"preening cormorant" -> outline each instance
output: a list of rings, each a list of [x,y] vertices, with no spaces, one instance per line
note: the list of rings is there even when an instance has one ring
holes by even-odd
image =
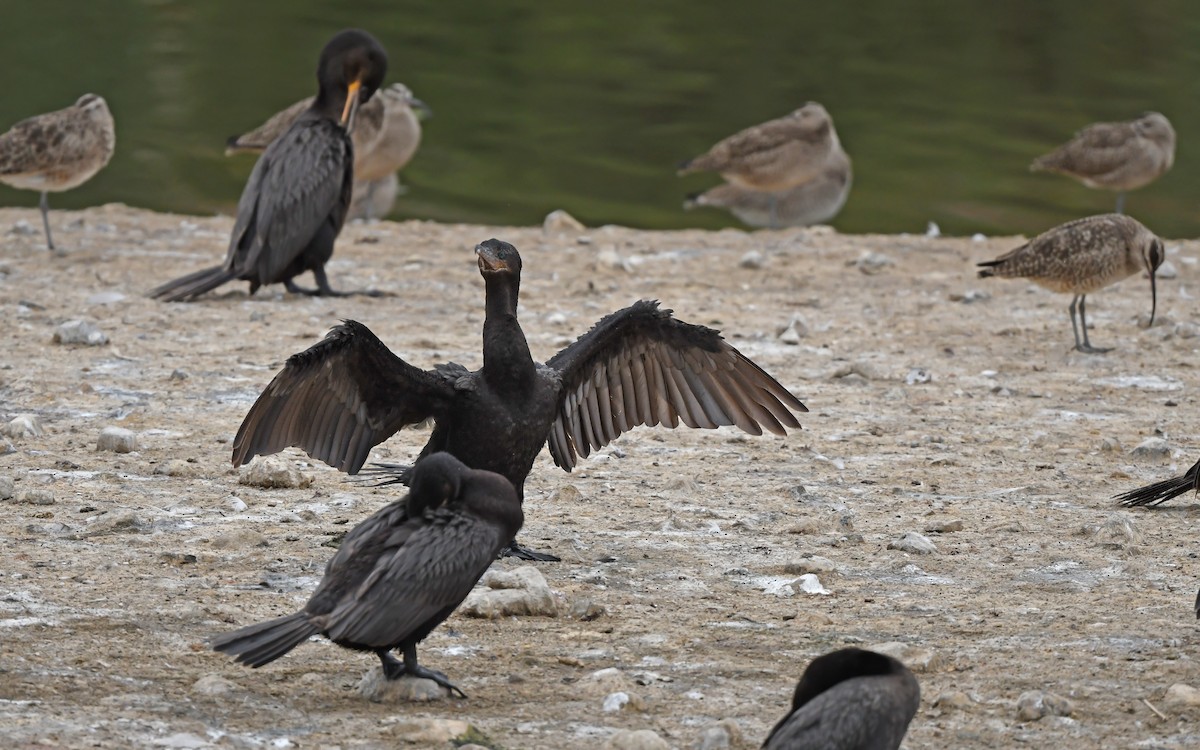
[[[262,285],[282,282],[289,292],[322,295],[341,295],[330,287],[324,270],[346,216],[352,193],[354,156],[350,135],[359,105],[370,99],[385,77],[388,57],[379,42],[362,30],[341,31],[322,49],[317,74],[320,91],[310,108],[264,151],[253,169],[239,201],[237,217],[224,264],[179,278],[151,290],[150,296],[167,301],[188,301],[235,279],[250,281],[251,295]],[[307,271],[312,271],[318,287],[314,290],[299,288],[293,278]]]
[[[389,504],[350,531],[327,566],[322,580],[301,612],[246,627],[212,640],[214,650],[236,655],[236,661],[257,668],[277,659],[318,632],[343,647],[377,653],[387,680],[407,675],[426,678],[466,697],[443,673],[419,666],[416,646],[455,610],[499,553],[512,540],[524,521],[520,501],[511,483],[495,473],[470,469],[448,453],[437,453],[420,460],[413,469],[411,490],[405,498]],[[389,653],[395,648],[403,653],[402,663]]]
[[[871,651],[855,648],[845,648],[819,656],[810,663],[796,686],[791,710],[772,730],[762,746],[763,750],[897,750],[920,704],[920,687],[912,672],[896,659]]]
[[[1129,507],[1160,504],[1191,491],[1200,491],[1200,462],[1196,462],[1186,473],[1181,476],[1153,483],[1116,496],[1122,505]]]
[[[514,246],[491,238],[475,248],[486,291],[482,368],[472,373],[453,362],[422,371],[394,355],[365,325],[347,320],[306,351],[293,355],[252,406],[234,439],[233,465],[295,445],[342,472],[357,473],[374,447],[404,427],[433,418],[436,424],[421,456],[446,450],[473,468],[491,470],[510,479],[523,499],[523,485],[538,453],[547,441],[555,464],[570,472],[578,460],[639,424],[712,428],[731,424],[758,436],[764,428],[781,435],[800,426],[794,412],[808,411],[800,401],[761,368],[723,340],[716,330],[679,321],[655,302],[643,300],[603,318],[592,329],[541,366],[533,360],[517,317],[521,257]],[[558,559],[534,555],[529,559]]]

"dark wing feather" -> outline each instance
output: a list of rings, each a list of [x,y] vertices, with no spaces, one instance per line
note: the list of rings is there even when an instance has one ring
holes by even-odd
[[[579,459],[637,425],[676,427],[681,420],[686,426],[708,428],[732,424],[751,434],[761,434],[763,427],[779,435],[800,426],[793,412],[806,412],[807,408],[772,377],[730,345],[715,330],[679,321],[653,301],[642,301],[603,318],[593,329],[553,357],[546,365],[560,372],[562,385],[557,416],[549,435],[550,451],[557,465],[570,471]]]
[[[1200,462],[1197,462],[1182,476],[1156,482],[1116,496],[1122,505],[1129,507],[1152,505],[1157,505],[1194,490],[1200,490]]]
[[[364,325],[349,320],[331,330],[321,342],[291,357],[250,409],[234,439],[233,465],[241,465],[256,455],[274,453],[290,446],[299,446],[311,456],[352,475],[360,469],[372,448],[402,428],[442,414],[456,392],[452,381],[436,372],[419,370],[395,355]]]
[[[253,269],[260,283],[266,284],[281,280],[282,273],[304,250],[324,223],[332,221],[335,233],[340,230],[347,210],[352,182],[352,147],[343,130],[336,124],[327,120],[302,117],[267,147],[255,166],[240,199],[226,267],[242,276]]]
[[[451,508],[443,508],[428,514],[433,519],[407,534],[403,540],[377,559],[374,568],[353,594],[328,616],[325,633],[333,640],[372,646],[389,646],[398,643],[460,603],[487,569],[502,547],[510,541],[500,526],[488,523]]]

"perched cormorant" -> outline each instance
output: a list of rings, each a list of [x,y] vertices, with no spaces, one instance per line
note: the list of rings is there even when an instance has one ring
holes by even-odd
[[[1118,214],[1104,214],[1075,220],[1050,229],[1024,244],[995,259],[978,263],[980,277],[1025,278],[1055,292],[1071,292],[1074,296],[1069,307],[1076,350],[1085,353],[1104,353],[1112,349],[1092,347],[1088,337],[1085,301],[1087,295],[1145,270],[1149,274],[1152,294],[1151,326],[1156,313],[1156,289],[1155,274],[1165,257],[1164,244],[1152,231],[1133,218]],[[1080,313],[1077,325],[1076,308]]]
[[[233,465],[295,445],[337,469],[353,474],[361,469],[371,449],[404,427],[432,418],[437,422],[420,456],[446,450],[473,468],[491,470],[510,479],[523,499],[523,484],[546,440],[555,463],[569,472],[579,459],[639,424],[711,428],[731,424],[758,436],[764,427],[780,436],[800,425],[794,413],[808,410],[796,397],[712,329],[679,321],[653,301],[641,301],[603,318],[592,329],[541,366],[533,360],[517,317],[521,257],[512,245],[491,238],[475,248],[486,291],[482,368],[472,373],[453,362],[422,371],[399,358],[362,324],[347,320],[306,351],[293,355],[252,406],[234,439]],[[529,559],[558,559],[534,555]]]
[[[257,668],[277,659],[318,632],[342,647],[377,653],[387,680],[407,675],[426,678],[466,697],[444,674],[418,665],[416,646],[456,609],[504,546],[510,543],[524,521],[520,502],[511,483],[495,473],[470,469],[448,453],[435,453],[419,461],[413,470],[411,492],[403,499],[389,504],[350,531],[326,567],[323,579],[303,609],[298,613],[243,628],[212,640],[214,650],[236,655],[236,661]],[[402,651],[403,663],[390,654],[393,648]]]
[[[86,182],[109,162],[115,150],[115,127],[113,118],[105,100],[99,96],[91,93],[81,96],[72,106],[22,120],[0,135],[0,181],[16,188],[40,191],[40,205],[48,248],[54,250],[48,217],[49,210],[48,193],[69,190]]]
[[[432,110],[402,83],[393,83],[379,91],[358,110],[351,138],[354,149],[354,184],[351,204],[346,219],[373,218],[386,214],[395,199],[399,185],[395,173],[404,168],[412,158],[420,143],[422,132],[421,120],[432,115]],[[313,105],[314,97],[308,97],[275,114],[257,128],[228,140],[226,154],[261,152]]]
[[[1153,483],[1116,496],[1122,505],[1129,507],[1160,504],[1191,491],[1200,491],[1200,462],[1196,462],[1186,473],[1181,476]]]
[[[239,201],[237,217],[224,264],[176,279],[153,290],[149,295],[166,301],[188,301],[234,279],[249,280],[251,295],[262,285],[282,282],[289,292],[322,295],[340,295],[330,287],[323,267],[332,254],[350,202],[354,177],[351,132],[359,105],[369,100],[381,83],[386,72],[388,57],[378,41],[362,30],[341,31],[322,50],[317,72],[319,91],[312,105],[278,138],[269,145],[253,169]],[[311,270],[318,286],[316,290],[301,289],[294,282],[294,277]]]
[[[897,750],[920,704],[920,687],[912,672],[896,659],[871,651],[855,648],[844,648],[818,657],[809,664],[796,687],[790,712],[774,727],[762,746],[763,750]]]

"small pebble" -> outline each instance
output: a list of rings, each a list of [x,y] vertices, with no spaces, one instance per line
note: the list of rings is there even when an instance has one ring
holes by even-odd
[[[1177,268],[1171,260],[1164,260],[1159,266],[1154,275],[1159,279],[1173,279],[1178,278],[1179,273]]]
[[[887,267],[894,265],[894,261],[888,256],[881,253],[873,252],[869,251],[860,256],[854,264],[863,274],[870,275],[874,275],[879,273]]]
[[[180,476],[187,476],[191,474],[193,465],[183,459],[170,459],[155,466],[153,473],[156,475],[161,475],[177,477]]]
[[[269,547],[269,541],[262,533],[245,528],[239,528],[223,534],[216,535],[211,540],[212,546],[219,549],[244,549],[254,547]]]
[[[782,570],[786,574],[812,574],[820,576],[832,577],[836,572],[836,566],[833,561],[824,557],[811,555],[797,560],[785,563]]]
[[[740,728],[736,722],[730,719],[724,719],[704,729],[692,746],[693,750],[729,750],[735,747],[741,747],[744,741]]]
[[[235,512],[242,512],[248,509],[247,503],[235,496],[231,496],[228,501],[228,504],[231,510]]]
[[[948,691],[940,694],[935,700],[933,704],[935,708],[962,710],[969,708],[973,702],[966,693],[959,691]]]
[[[671,745],[652,730],[644,729],[642,730],[619,730],[608,739],[602,747],[602,750],[671,750]]]
[[[8,476],[0,476],[0,500],[8,500],[14,497],[15,491],[14,479]]]
[[[564,210],[559,209],[552,211],[544,218],[543,225],[543,232],[547,234],[569,232],[581,232],[585,230],[585,226],[581,222]]]
[[[291,462],[280,456],[258,457],[242,470],[239,477],[239,483],[245,485],[266,488],[301,488],[311,486],[313,479],[305,475]]]
[[[480,580],[484,588],[476,587],[461,605],[460,612],[466,616],[492,619],[511,616],[558,616],[557,602],[543,575],[536,567],[526,565],[509,571],[497,570],[490,571]]]
[[[1159,437],[1150,437],[1143,441],[1131,451],[1132,455],[1139,457],[1163,460],[1170,458],[1171,450],[1166,440]]]
[[[237,685],[231,681],[216,674],[208,674],[193,683],[191,688],[191,692],[201,695],[222,695],[230,693],[237,689]]]
[[[169,379],[173,381],[184,381],[190,377],[190,373],[186,370],[178,368],[171,372]]]
[[[911,644],[900,642],[887,642],[871,646],[868,649],[897,659],[903,663],[914,673],[920,673],[938,671],[942,669],[944,661],[940,654],[930,649]]]
[[[59,325],[52,337],[54,343],[71,345],[76,344],[95,346],[103,345],[109,343],[109,337],[99,329],[92,322],[77,320],[72,320]]]
[[[817,576],[811,573],[806,573],[793,582],[792,587],[800,592],[812,595],[828,595],[832,593],[829,590],[825,589]]]
[[[765,265],[766,258],[762,253],[755,250],[751,250],[742,256],[739,262],[739,266],[744,269],[748,269],[755,270],[762,269]]]
[[[962,520],[950,520],[936,523],[926,526],[925,531],[929,533],[949,533],[962,531],[964,527]]]
[[[887,548],[907,552],[914,554],[929,554],[936,553],[937,549],[933,542],[923,535],[916,532],[911,531],[905,533],[903,537],[888,543]]]
[[[405,703],[438,701],[450,696],[450,691],[434,681],[429,679],[406,676],[391,681],[385,678],[380,667],[375,666],[363,675],[356,689],[361,696],[372,702],[379,703],[385,702],[389,703],[396,702]]]
[[[630,700],[629,695],[625,692],[617,692],[609,694],[605,697],[602,706],[602,710],[606,713],[616,712],[621,710],[624,706],[628,704]]]
[[[113,291],[104,291],[93,294],[86,298],[85,303],[88,305],[107,305],[119,302],[125,299],[125,295],[121,293]]]
[[[10,233],[19,236],[31,236],[39,233],[39,230],[35,229],[30,222],[22,219],[15,222],[10,230]]]
[[[137,437],[133,431],[123,428],[110,426],[103,429],[100,434],[97,443],[97,450],[121,453],[129,453],[137,450]]]
[[[1162,702],[1165,707],[1173,710],[1200,707],[1200,690],[1183,683],[1175,683],[1168,688]]]
[[[1034,690],[1022,693],[1017,702],[1017,714],[1019,719],[1023,721],[1036,721],[1046,716],[1058,716],[1063,717],[1070,716],[1074,709],[1071,701],[1054,693]]]
[[[906,374],[905,381],[907,385],[923,384],[931,382],[933,378],[931,374],[928,370],[921,368],[913,368]]]
[[[3,434],[10,438],[33,437],[39,437],[43,435],[44,431],[40,418],[31,414],[17,415],[3,427]]]
[[[36,488],[23,491],[18,497],[17,502],[26,504],[42,506],[51,505],[56,502],[53,492],[47,489]]]
[[[479,734],[477,730],[465,721],[460,720],[428,717],[404,717],[390,726],[390,734],[395,739],[410,744],[427,747],[451,748],[453,742],[462,738],[471,738]]]

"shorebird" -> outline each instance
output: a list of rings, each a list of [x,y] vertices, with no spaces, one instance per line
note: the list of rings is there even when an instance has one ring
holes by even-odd
[[[351,137],[355,155],[354,163],[355,177],[352,203],[347,218],[372,218],[386,214],[395,200],[398,182],[393,176],[410,162],[419,146],[422,134],[421,120],[433,115],[431,109],[404,84],[394,83],[380,91],[360,109]],[[275,114],[256,129],[228,139],[225,155],[249,152],[261,152],[293,123],[312,105],[313,97],[308,97]]]
[[[746,225],[759,228],[775,228],[811,225],[829,221],[838,214],[846,202],[852,184],[852,172],[850,158],[840,148],[827,160],[821,173],[809,181],[778,193],[772,193],[746,189],[730,183],[725,183],[689,197],[684,204],[685,209],[707,206],[727,209]]]
[[[679,175],[700,171],[716,171],[735,187],[772,193],[769,209],[770,221],[774,224],[780,192],[817,178],[826,164],[842,148],[831,118],[821,103],[809,102],[790,114],[743,130],[718,142],[705,153],[684,162],[679,166]]]
[[[834,651],[815,658],[806,669],[794,690],[792,709],[772,730],[762,746],[764,750],[898,750],[920,703],[920,687],[913,673],[898,660],[875,652],[851,647]]]
[[[1126,191],[1143,187],[1164,174],[1173,164],[1176,138],[1174,129],[1166,117],[1158,112],[1147,112],[1135,120],[1092,124],[1079,131],[1070,141],[1051,152],[1034,160],[1030,171],[1049,171],[1073,177],[1089,187],[1118,191],[1116,213],[1123,212]]]
[[[1103,353],[1112,349],[1091,347],[1088,337],[1085,307],[1085,296],[1141,271],[1147,271],[1150,276],[1152,296],[1151,326],[1156,310],[1155,272],[1164,260],[1164,247],[1161,240],[1137,220],[1120,214],[1103,214],[1072,221],[1053,228],[994,260],[978,263],[985,268],[978,273],[980,277],[1026,278],[1052,291],[1073,293],[1074,297],[1069,307],[1076,350],[1086,353]],[[1079,312],[1080,325],[1076,326],[1076,306]]]
[[[48,193],[65,191],[85,183],[109,162],[115,149],[115,125],[106,102],[102,97],[91,93],[81,96],[73,106],[21,120],[0,136],[0,181],[15,188],[39,191],[41,195],[40,204],[48,248],[54,250],[48,216]]]
[[[377,40],[365,31],[353,29],[338,33],[322,50],[317,72],[319,93],[307,110],[280,136],[273,140],[256,163],[239,200],[237,216],[224,263],[165,283],[150,292],[149,296],[171,302],[190,300],[235,279],[249,281],[251,295],[262,285],[282,282],[289,292],[330,296],[346,296],[330,287],[324,268],[332,254],[349,206],[354,175],[351,137],[359,107],[370,100],[387,72],[387,54]],[[316,290],[299,288],[293,279],[306,271],[314,273]],[[377,297],[377,291],[360,292]]]

